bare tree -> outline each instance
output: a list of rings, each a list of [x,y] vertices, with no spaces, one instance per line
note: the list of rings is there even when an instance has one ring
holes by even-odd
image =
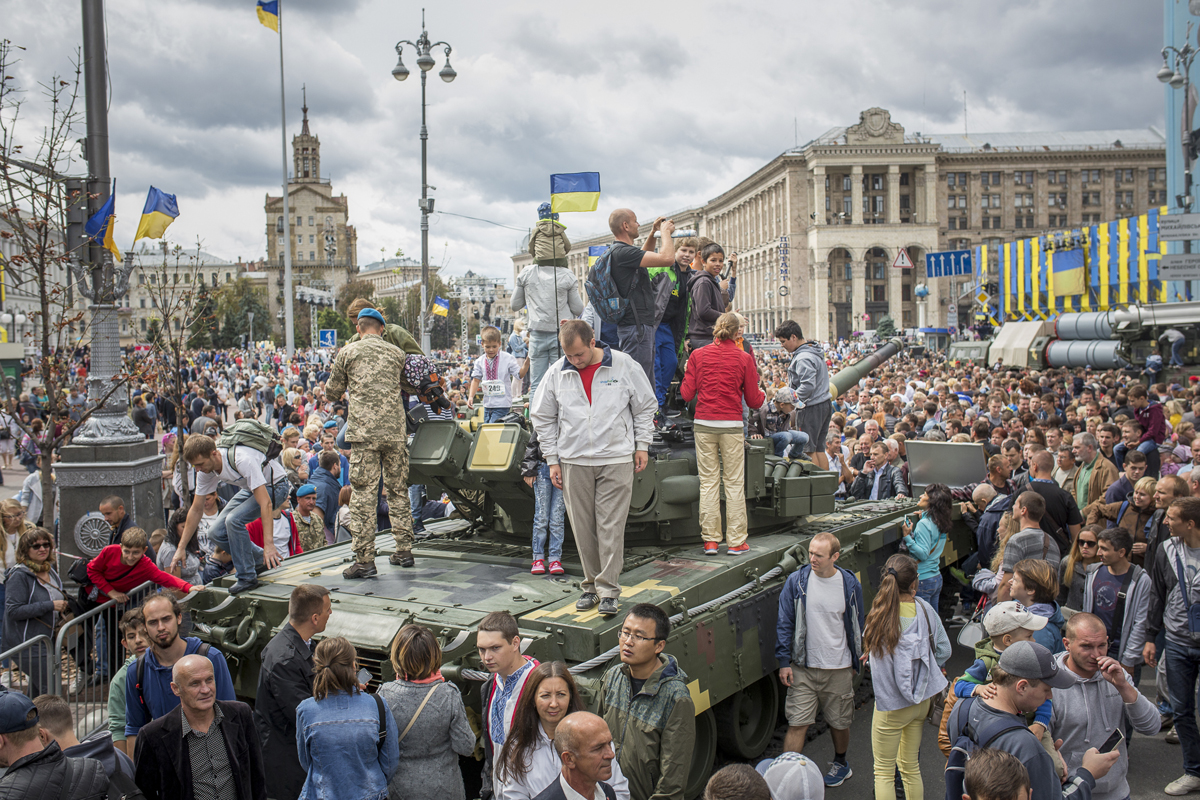
[[[13,77],[22,47],[0,39],[0,237],[12,245],[6,264],[7,282],[16,287],[27,285],[38,306],[29,316],[34,329],[21,344],[34,351],[36,362],[28,374],[39,379],[45,391],[47,423],[40,437],[20,414],[14,414],[19,426],[42,454],[51,454],[117,391],[125,391],[126,375],[111,376],[102,396],[76,420],[71,420],[65,390],[77,384],[73,361],[77,343],[85,339],[89,322],[71,300],[69,266],[74,251],[86,243],[65,241],[68,207],[75,202],[86,206],[86,197],[68,191],[67,175],[78,166],[73,154],[82,115],[78,107],[81,71],[79,53],[74,57],[74,74],[66,78],[57,75],[37,86],[44,104],[36,107],[33,121],[25,122],[26,94]],[[52,527],[54,510],[51,459],[44,457],[41,470],[44,504],[43,523]],[[13,408],[13,388],[5,380],[3,390],[6,403]]]

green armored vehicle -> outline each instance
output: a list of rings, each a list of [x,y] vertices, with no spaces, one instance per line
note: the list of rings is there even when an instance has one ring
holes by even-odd
[[[461,687],[468,707],[478,709],[478,682],[485,679],[475,649],[475,627],[491,611],[508,610],[519,620],[526,655],[569,663],[589,701],[605,669],[617,662],[617,633],[623,620],[575,610],[583,571],[567,537],[563,577],[529,575],[534,496],[519,474],[529,434],[520,424],[483,424],[472,435],[456,422],[430,421],[419,425],[410,448],[410,482],[447,492],[466,517],[425,524],[432,537],[416,543],[414,570],[388,566],[393,537],[381,533],[378,578],[347,582],[340,573],[352,558],[349,543],[329,546],[290,559],[264,576],[260,587],[233,597],[216,584],[188,601],[200,637],[219,647],[227,656],[239,696],[254,697],[261,649],[286,621],[288,595],[298,583],[319,583],[331,589],[334,611],[324,635],[347,637],[376,683],[395,678],[388,656],[393,637],[405,623],[422,623],[440,637],[444,651],[444,675]],[[842,541],[839,565],[857,574],[870,601],[884,561],[898,550],[900,520],[916,508],[911,500],[854,503],[838,507],[834,499],[838,477],[807,462],[782,460],[770,453],[770,440],[748,442],[745,474],[752,553],[742,558],[706,557],[702,552],[697,508],[699,488],[694,451],[687,441],[656,443],[648,468],[636,475],[626,532],[621,605],[650,602],[666,610],[675,623],[666,647],[685,672],[697,714],[697,737],[687,796],[698,797],[712,769],[718,747],[734,758],[753,759],[766,750],[777,726],[783,697],[774,655],[778,597],[788,575],[807,561],[807,540],[826,530]],[[833,377],[835,397],[900,348],[896,342]],[[972,551],[974,540],[964,525],[951,536],[944,559],[951,564]],[[975,445],[943,445],[976,460],[983,475],[983,451]]]

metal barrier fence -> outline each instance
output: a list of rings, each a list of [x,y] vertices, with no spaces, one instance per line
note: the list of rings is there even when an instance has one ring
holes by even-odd
[[[48,635],[39,635],[1,653],[0,664],[9,676],[8,688],[13,691],[19,691],[31,698],[48,691],[53,682],[54,670],[50,653],[53,642]]]
[[[147,591],[156,588],[156,584],[147,581],[126,593],[129,599],[125,604],[110,600],[70,620],[62,626],[56,637],[50,691],[63,697],[70,704],[78,737],[82,740],[108,725],[108,699],[111,679],[124,663],[127,655],[121,644],[118,623],[124,612],[140,604]]]

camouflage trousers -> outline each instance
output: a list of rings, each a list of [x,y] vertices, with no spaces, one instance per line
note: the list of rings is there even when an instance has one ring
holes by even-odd
[[[352,547],[357,563],[368,563],[374,561],[379,486],[381,477],[387,493],[391,523],[397,551],[410,551],[413,544],[412,518],[407,489],[408,461],[407,442],[403,439],[396,443],[378,443],[355,442],[350,454],[350,483],[353,490],[350,503],[350,529],[352,537]]]
[[[324,546],[327,544],[323,525],[320,522],[316,512],[312,515],[306,523],[297,511],[293,516],[297,528],[301,546],[306,553]]]

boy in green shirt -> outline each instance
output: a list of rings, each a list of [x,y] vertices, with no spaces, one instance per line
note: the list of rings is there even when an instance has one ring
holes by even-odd
[[[126,751],[126,676],[128,667],[149,648],[149,641],[146,630],[144,617],[140,609],[131,609],[124,614],[118,624],[118,629],[122,644],[129,657],[116,673],[110,685],[108,700],[108,725],[115,747],[132,758],[133,754]]]

